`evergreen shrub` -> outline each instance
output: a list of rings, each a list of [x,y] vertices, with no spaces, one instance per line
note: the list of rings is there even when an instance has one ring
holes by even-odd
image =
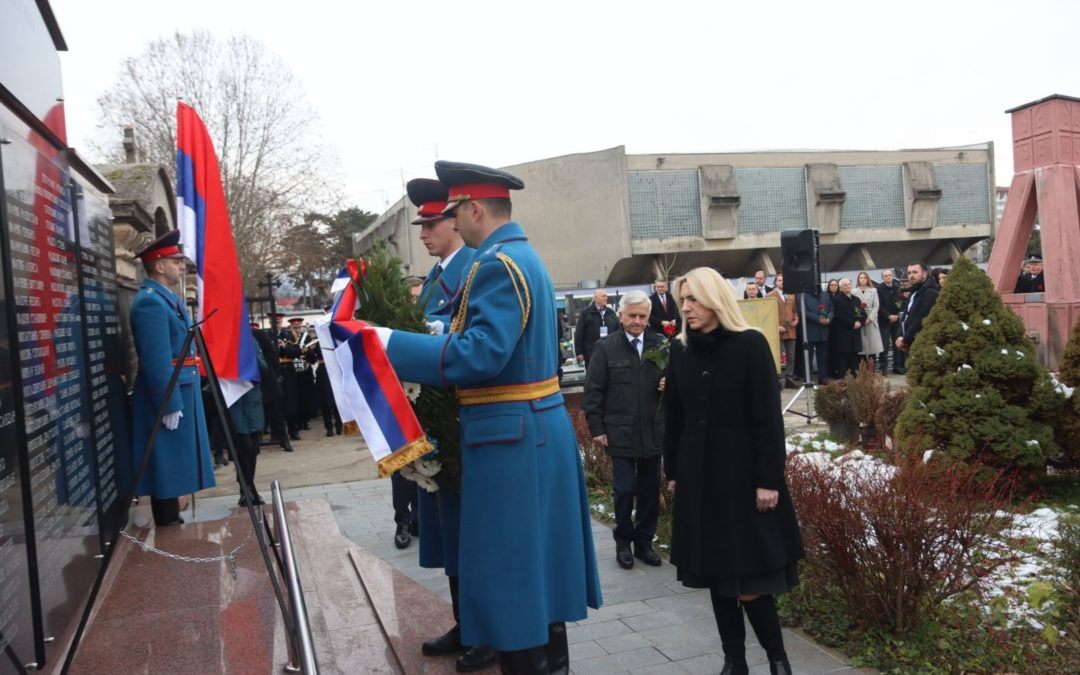
[[[896,441],[902,452],[918,457],[931,448],[947,459],[1022,471],[1030,477],[1044,473],[1047,460],[1058,453],[1052,421],[1065,408],[1066,400],[1037,360],[1020,318],[1005,307],[986,274],[965,258],[959,258],[949,275],[947,283],[914,343],[908,361],[908,381],[912,395],[897,424]]]
[[[1059,416],[1054,419],[1054,429],[1061,452],[1054,460],[1055,467],[1067,471],[1080,471],[1080,395],[1074,392]],[[1062,384],[1074,389],[1080,387],[1080,318],[1074,325],[1069,340],[1066,345],[1060,366],[1059,379]]]

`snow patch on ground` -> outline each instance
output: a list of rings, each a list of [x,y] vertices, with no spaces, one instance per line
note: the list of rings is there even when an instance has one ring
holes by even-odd
[[[1061,577],[1065,571],[1055,564],[1055,541],[1059,538],[1058,521],[1065,512],[1047,508],[1041,508],[1026,514],[1011,514],[999,511],[997,515],[1011,519],[1011,523],[985,553],[990,560],[1007,560],[988,575],[987,596],[989,603],[983,606],[985,611],[991,612],[993,602],[1004,603],[1011,625],[1025,622],[1038,631],[1044,627],[1044,613],[1053,607],[1045,606],[1040,611],[1027,602],[1027,589],[1032,583],[1042,581],[1048,582]]]
[[[1059,519],[1069,511],[1043,508],[1024,514],[1015,514],[999,511],[996,515],[1009,520],[1009,524],[996,539],[987,543],[983,553],[988,561],[1005,561],[988,573],[984,580],[985,600],[982,610],[990,615],[996,606],[1005,610],[1009,626],[1026,625],[1040,631],[1049,619],[1047,613],[1053,609],[1051,602],[1039,609],[1032,606],[1028,599],[1028,589],[1034,582],[1051,582],[1062,577],[1065,572],[1056,565],[1055,543],[1059,536]],[[787,451],[794,471],[801,465],[827,470],[856,487],[862,480],[876,478],[892,478],[897,468],[857,448],[836,455],[845,448],[836,442],[817,440],[811,433],[794,434],[787,439]],[[923,462],[929,462],[936,451],[928,449],[923,455]],[[1080,507],[1073,507],[1072,513],[1080,513]]]

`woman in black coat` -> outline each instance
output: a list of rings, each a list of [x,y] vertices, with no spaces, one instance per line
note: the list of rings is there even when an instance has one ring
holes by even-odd
[[[847,374],[857,374],[861,341],[860,330],[862,323],[856,315],[859,300],[851,294],[852,286],[850,280],[845,278],[838,283],[840,291],[833,296],[834,317],[829,325],[830,363],[835,377],[842,378]],[[835,354],[835,360],[831,357]]]
[[[774,358],[765,336],[744,321],[730,286],[714,269],[697,268],[675,282],[674,290],[684,318],[682,331],[673,343],[667,375],[664,462],[669,491],[675,494],[671,562],[676,566],[679,580],[688,587],[709,589],[725,657],[723,674],[746,673],[744,611],[768,656],[772,673],[790,673],[773,596],[797,584],[796,561],[805,556],[798,526],[784,477],[786,453],[779,391]]]

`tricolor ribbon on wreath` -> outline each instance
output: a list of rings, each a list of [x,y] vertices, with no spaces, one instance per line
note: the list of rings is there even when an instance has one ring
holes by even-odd
[[[433,448],[420,424],[373,326],[354,317],[359,304],[358,294],[365,272],[364,264],[350,260],[338,275],[331,290],[340,290],[328,316],[316,322],[316,331],[346,436],[360,431],[383,478],[430,452]]]

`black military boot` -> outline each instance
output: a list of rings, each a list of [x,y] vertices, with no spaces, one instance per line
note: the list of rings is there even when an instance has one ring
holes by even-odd
[[[568,645],[565,622],[549,624],[549,641],[547,646],[548,664],[550,675],[569,675],[569,660]]]
[[[502,652],[498,652],[501,672],[505,675],[549,675],[547,651],[547,645],[540,646],[519,650]]]
[[[429,656],[444,656],[458,653],[468,649],[460,642],[460,615],[459,580],[457,576],[449,576],[448,581],[451,595],[452,609],[456,624],[446,633],[438,637],[427,640],[422,644],[422,654]]]
[[[469,647],[466,653],[456,659],[455,667],[456,671],[464,673],[475,672],[487,669],[495,664],[498,659],[498,653],[491,648],[485,645]]]

